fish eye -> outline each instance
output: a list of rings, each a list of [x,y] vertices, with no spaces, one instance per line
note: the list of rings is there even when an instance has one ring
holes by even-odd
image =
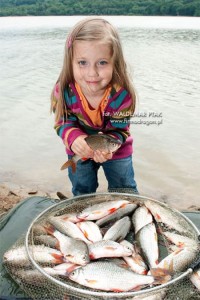
[[[126,249],[132,251],[131,247],[127,246],[125,246]]]
[[[83,255],[82,257],[84,261],[85,260],[86,262],[87,258],[87,255]]]

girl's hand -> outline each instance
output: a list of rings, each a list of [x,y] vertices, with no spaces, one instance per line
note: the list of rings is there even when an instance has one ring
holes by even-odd
[[[98,163],[102,163],[108,161],[106,160],[112,159],[113,154],[111,153],[102,152],[98,150],[96,150],[95,152],[94,150],[93,160]]]
[[[88,136],[86,135],[82,135],[78,137],[74,140],[74,141],[71,146],[71,150],[76,154],[82,158],[93,158],[93,154],[94,154],[93,150],[89,147],[85,140],[85,138]]]

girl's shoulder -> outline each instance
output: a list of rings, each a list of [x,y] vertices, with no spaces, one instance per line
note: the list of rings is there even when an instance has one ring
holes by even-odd
[[[110,93],[110,97],[109,106],[116,109],[121,106],[124,102],[129,101],[130,101],[130,95],[126,89],[118,85],[113,85]]]
[[[72,106],[77,103],[78,99],[77,101],[77,96],[75,88],[73,84],[71,83],[69,84],[67,84],[64,90],[64,97],[65,101],[68,106]]]

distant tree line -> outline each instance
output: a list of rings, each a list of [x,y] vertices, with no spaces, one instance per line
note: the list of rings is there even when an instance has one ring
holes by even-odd
[[[164,16],[168,15],[173,16],[200,16],[200,0],[0,0],[0,16],[24,16],[31,15],[35,16],[64,15],[146,15],[155,15]]]

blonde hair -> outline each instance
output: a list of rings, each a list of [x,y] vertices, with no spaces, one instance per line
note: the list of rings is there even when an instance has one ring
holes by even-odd
[[[113,76],[111,81],[111,85],[116,84],[126,89],[132,98],[132,110],[131,115],[135,109],[136,96],[134,88],[127,70],[127,66],[124,58],[121,44],[119,36],[116,30],[109,22],[104,19],[100,18],[87,18],[82,20],[77,23],[69,34],[66,42],[64,60],[62,69],[57,82],[59,82],[59,97],[55,112],[57,121],[62,116],[64,116],[64,112],[66,111],[66,107],[64,97],[64,91],[68,83],[74,83],[73,69],[72,65],[73,57],[73,45],[74,41],[100,41],[101,43],[109,45],[111,50],[113,62]],[[54,92],[53,90],[51,97],[52,102],[51,111],[53,108],[53,104]]]

